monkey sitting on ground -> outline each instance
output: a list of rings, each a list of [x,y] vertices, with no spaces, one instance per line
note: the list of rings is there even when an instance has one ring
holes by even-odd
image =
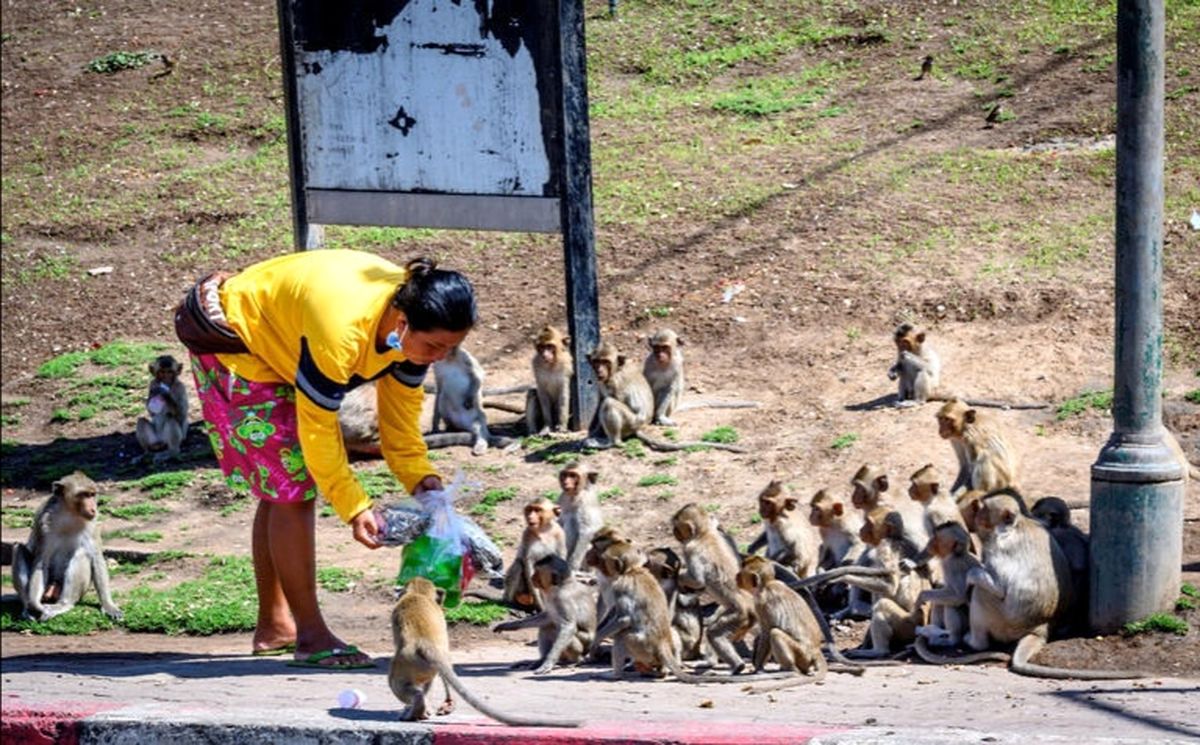
[[[744,448],[725,443],[699,442],[670,442],[649,437],[642,430],[649,421],[653,412],[653,394],[643,372],[628,364],[624,356],[618,354],[616,348],[608,342],[601,342],[588,359],[595,373],[601,399],[595,418],[583,447],[595,449],[605,449],[621,445],[625,437],[637,437],[653,449],[667,452],[684,450],[694,447],[709,447],[737,452],[747,452]]]
[[[965,490],[990,491],[1006,487],[1017,487],[1018,458],[1009,438],[1000,426],[987,415],[956,399],[942,405],[936,416],[940,437],[949,441],[958,460],[959,471],[949,493],[954,496]]]
[[[653,392],[654,404],[652,423],[667,426],[674,426],[675,422],[670,418],[674,413],[699,408],[757,408],[758,403],[751,401],[716,401],[706,400],[682,402],[682,397],[685,389],[684,362],[682,351],[683,341],[672,329],[663,329],[654,333],[648,341],[650,351],[643,363],[643,373]]]
[[[682,560],[672,548],[661,547],[649,551],[644,565],[659,582],[667,598],[673,630],[677,637],[681,661],[704,660],[710,668],[717,663],[714,654],[705,632],[705,609],[702,600],[702,592],[687,589],[680,586],[679,577],[682,567]]]
[[[815,493],[810,502],[810,524],[816,526],[821,537],[821,546],[818,564],[822,570],[830,570],[842,566],[859,564],[867,549],[860,536],[862,521],[861,512],[854,510],[847,511],[843,502],[835,499],[823,489]],[[841,592],[829,597],[832,590],[847,588],[840,583],[823,589],[822,604],[840,608],[832,617],[839,619],[847,617],[870,618],[870,605],[859,588],[850,588],[848,593]]]
[[[558,499],[559,521],[564,531],[566,543],[566,559],[573,572],[582,569],[584,557],[594,535],[604,526],[596,485],[598,473],[577,463],[572,463],[561,470],[558,476],[561,492]]]
[[[578,727],[582,722],[574,721],[533,719],[509,715],[495,709],[471,693],[456,674],[450,662],[449,640],[445,617],[440,604],[440,590],[424,577],[415,577],[405,585],[391,615],[391,625],[395,649],[388,673],[389,685],[394,695],[407,706],[400,716],[403,721],[420,721],[429,717],[426,699],[434,679],[441,675],[446,697],[437,711],[438,716],[453,711],[452,687],[478,711],[505,724],[516,726],[547,726]]]
[[[897,360],[888,371],[889,380],[898,380],[897,407],[910,407],[930,401],[946,401],[958,398],[972,406],[1011,409],[1047,409],[1048,403],[1014,403],[984,399],[969,399],[953,394],[949,394],[939,390],[941,367],[940,357],[927,342],[927,331],[917,330],[912,324],[902,323],[894,330],[893,339],[897,349]]]
[[[472,455],[480,455],[486,452],[491,443],[501,447],[511,447],[517,444],[513,440],[493,437],[488,430],[487,419],[482,407],[482,384],[485,374],[482,367],[472,355],[460,346],[455,346],[443,359],[433,363],[433,368],[437,389],[430,432],[438,434],[443,418],[449,429],[470,433],[472,440]]]
[[[758,496],[759,514],[764,524],[763,533],[748,547],[747,552],[753,554],[766,545],[766,556],[792,570],[800,579],[817,574],[820,559],[821,541],[810,522],[795,516],[798,499],[784,496],[782,482],[773,479]]]
[[[540,592],[532,583],[534,565],[545,556],[552,555],[564,556],[566,552],[566,539],[562,528],[556,520],[560,509],[547,499],[540,499],[527,504],[524,510],[524,518],[526,523],[514,558],[504,578],[503,601],[519,607],[535,607],[540,610],[544,610],[544,603]]]
[[[146,408],[150,418],[140,416],[136,423],[135,435],[139,445],[147,456],[152,454],[156,463],[167,457],[178,459],[181,445],[187,436],[189,400],[186,387],[179,378],[183,365],[170,355],[162,355],[149,363],[149,371],[152,377],[147,396]]]
[[[570,387],[573,370],[573,360],[568,348],[569,338],[553,326],[545,326],[534,341],[535,351],[531,362],[536,388],[527,392],[525,408],[526,426],[529,434],[545,435],[552,431],[562,431],[566,429]]]
[[[98,513],[96,484],[82,472],[77,471],[53,483],[52,494],[35,513],[29,537],[24,545],[16,544],[13,559],[13,585],[22,602],[24,617],[44,621],[71,610],[80,600],[90,586],[94,584],[104,613],[117,620],[124,616],[111,597],[107,568],[95,519]]]
[[[773,562],[757,556],[748,556],[737,574],[737,586],[753,596],[760,634],[764,639],[755,646],[754,668],[761,671],[770,655],[782,670],[796,672],[806,677],[804,682],[818,682],[825,677],[828,667],[821,649],[822,633],[821,628],[811,608],[798,594],[776,578]]]
[[[560,662],[575,664],[590,650],[596,629],[596,603],[591,591],[575,578],[573,572],[562,558],[556,555],[547,555],[538,560],[533,567],[532,586],[542,594],[544,610],[522,619],[498,624],[493,630],[497,632],[538,627],[538,645],[539,657],[533,674],[547,674]]]
[[[904,501],[893,504],[886,494],[889,488],[889,480],[884,470],[864,464],[851,479],[852,494],[851,499],[852,504],[866,515],[876,508],[882,506],[900,514],[907,532],[906,536],[915,546],[923,546],[928,541],[929,533],[926,527],[924,506],[913,501]]]
[[[961,522],[946,521],[936,527],[927,545],[915,559],[901,561],[902,572],[919,566],[935,558],[941,565],[942,587],[924,590],[916,597],[917,608],[929,604],[932,610],[930,623],[917,628],[917,651],[926,660],[931,661],[925,642],[938,646],[953,647],[958,645],[967,629],[969,592],[967,578],[970,572],[982,566],[981,561],[970,552],[973,547],[970,535]]]
[[[1088,535],[1072,523],[1069,505],[1060,497],[1043,497],[1035,502],[1029,514],[1047,529],[1065,556],[1070,572],[1072,588],[1072,609],[1067,618],[1068,628],[1073,631],[1084,632],[1088,626],[1087,618],[1089,599],[1090,544]]]

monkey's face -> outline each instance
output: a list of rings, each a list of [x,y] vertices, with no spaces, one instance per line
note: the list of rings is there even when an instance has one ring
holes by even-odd
[[[571,469],[565,469],[560,472],[559,479],[561,490],[566,493],[573,496],[577,493],[580,487],[580,474],[577,470]]]
[[[539,565],[535,569],[531,582],[535,588],[543,592],[547,592],[552,588],[559,585],[562,579],[552,567],[543,565]]]
[[[526,506],[524,513],[527,526],[536,529],[548,528],[559,513],[559,508],[546,502],[540,502]]]
[[[87,491],[80,491],[73,494],[74,507],[74,511],[80,516],[89,521],[93,520],[98,513],[96,493]]]
[[[557,362],[558,354],[558,347],[554,344],[537,344],[537,353],[545,362],[552,365]]]
[[[652,353],[655,363],[661,367],[666,367],[670,365],[672,357],[672,350],[670,346],[665,344],[656,344],[651,345]]]
[[[826,512],[820,504],[813,504],[810,509],[809,521],[811,525],[818,527],[825,527],[829,525],[829,520],[826,516]]]
[[[611,380],[613,369],[610,361],[605,359],[592,359],[590,362],[593,368],[596,378],[599,383],[607,383]]]

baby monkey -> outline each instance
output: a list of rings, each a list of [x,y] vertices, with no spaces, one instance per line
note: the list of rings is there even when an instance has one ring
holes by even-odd
[[[547,674],[560,662],[577,664],[590,648],[596,631],[596,603],[591,591],[577,580],[565,560],[556,555],[546,555],[535,563],[531,583],[544,597],[544,610],[519,620],[504,622],[493,628],[497,632],[538,627],[538,648],[540,657],[533,674]]]

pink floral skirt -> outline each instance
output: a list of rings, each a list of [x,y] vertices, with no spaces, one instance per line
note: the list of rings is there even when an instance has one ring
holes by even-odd
[[[305,465],[298,437],[294,386],[281,383],[260,383],[241,379],[222,365],[216,355],[199,355],[191,354],[192,369],[210,442],[228,485],[237,492],[273,502],[295,503],[315,499],[317,488]]]

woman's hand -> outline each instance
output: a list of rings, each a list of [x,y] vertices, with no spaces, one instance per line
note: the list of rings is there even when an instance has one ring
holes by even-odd
[[[414,487],[414,496],[427,491],[439,491],[445,489],[439,476],[431,475],[426,477]]]
[[[368,508],[355,515],[350,521],[354,539],[370,549],[377,549],[381,545],[377,539],[379,528],[375,520],[373,509]]]

